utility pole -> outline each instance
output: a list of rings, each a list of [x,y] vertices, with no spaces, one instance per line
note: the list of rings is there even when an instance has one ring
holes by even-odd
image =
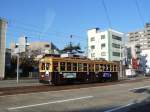
[[[0,18],[0,80],[4,79],[5,75],[5,57],[6,43],[6,35],[7,25],[7,21],[4,19]]]
[[[17,85],[19,82],[19,60],[20,56],[19,58],[19,52],[17,55]]]
[[[122,67],[122,48],[123,46],[122,41],[121,39],[120,50],[120,78],[123,78]]]

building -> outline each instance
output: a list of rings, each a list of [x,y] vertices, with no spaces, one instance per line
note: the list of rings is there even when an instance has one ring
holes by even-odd
[[[125,46],[126,51],[124,52],[126,52],[124,58],[125,56],[126,63],[128,67],[126,68],[130,68],[139,69],[139,62],[141,57],[140,52],[141,54],[140,44],[134,44],[136,43],[130,44],[132,43],[127,43]]]
[[[29,50],[32,51],[38,50],[42,53],[40,54],[57,54],[59,49],[51,42],[32,42],[31,44],[30,42]]]
[[[98,28],[92,28],[94,29],[90,29],[87,31],[88,39],[88,58],[95,60],[96,59],[103,59],[109,61],[120,61],[121,59],[122,49],[121,51],[122,41],[124,34],[118,31],[111,29],[109,29],[105,31],[100,31],[100,29]]]
[[[0,18],[0,79],[3,79],[5,76],[5,56],[6,42],[6,32],[7,24],[6,20]]]
[[[21,38],[20,36],[18,43],[11,43],[10,46],[12,53],[13,54],[21,53],[26,51],[28,49],[29,43],[27,41],[27,37],[23,36]]]
[[[127,37],[128,36],[129,43],[134,44],[132,43],[136,44],[140,44],[141,46],[141,50],[143,50],[150,49],[150,23],[146,23],[143,29],[141,29],[141,30],[128,33]]]
[[[41,55],[40,57],[44,55],[45,54],[58,54],[59,52],[58,53],[59,49],[51,42],[42,42],[40,41],[28,43],[27,41],[27,37],[24,36],[19,38],[19,42],[17,43],[11,43],[10,46],[12,53],[12,55],[14,55],[18,53],[27,53],[27,54],[30,58],[30,55],[32,55],[36,56]]]
[[[7,79],[7,77],[11,72],[11,49],[6,48],[5,57],[5,76]]]
[[[150,23],[146,23],[143,29],[136,31],[130,32],[127,34],[129,43],[131,45],[140,45],[140,50],[136,51],[137,50],[133,51],[136,52],[140,53],[137,55],[139,55],[138,57],[140,60],[140,68],[138,68],[145,72],[147,70],[145,69],[150,69],[150,59],[149,61],[150,57]],[[133,54],[132,57],[134,56]]]
[[[142,65],[141,63],[143,70],[144,68],[145,72],[149,72],[150,74],[150,49],[145,49],[147,50],[142,50],[141,55],[142,59],[141,57],[142,60],[141,61]]]

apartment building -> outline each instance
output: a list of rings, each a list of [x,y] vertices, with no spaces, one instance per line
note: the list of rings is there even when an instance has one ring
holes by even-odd
[[[141,49],[143,50],[150,49],[150,23],[146,23],[143,29],[141,30],[136,31],[132,32],[131,32],[127,34],[129,42],[129,43],[133,44],[132,43],[136,44],[140,44],[141,45]]]
[[[140,62],[143,63],[145,64],[141,64],[142,66],[142,68],[147,69],[149,69],[150,72],[150,59],[149,61],[150,57],[150,23],[146,23],[143,29],[141,29],[141,30],[128,33],[128,39],[130,44],[139,44],[140,46]],[[143,57],[145,58],[143,62]]]
[[[52,42],[43,42],[39,41],[28,43],[27,41],[27,37],[23,36],[19,38],[18,43],[16,43],[12,42],[10,45],[11,50],[12,54],[13,55],[18,53],[27,52],[27,50],[29,54],[29,52],[32,53],[30,52],[36,53],[36,55],[52,54],[54,54],[58,53],[58,49],[59,50]]]
[[[96,58],[96,60],[103,59],[109,61],[119,61],[121,60],[122,52],[121,48],[122,44],[122,39],[124,35],[124,34],[118,31],[111,29],[105,30],[107,31],[102,31],[98,28],[92,28],[94,29],[90,29],[87,31],[88,39],[88,58],[95,60]]]

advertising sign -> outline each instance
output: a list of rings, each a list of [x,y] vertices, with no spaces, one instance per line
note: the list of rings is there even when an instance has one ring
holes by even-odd
[[[76,73],[63,73],[63,77],[66,78],[76,78]]]
[[[111,76],[111,73],[105,72],[103,73],[103,77],[108,78],[112,77]]]

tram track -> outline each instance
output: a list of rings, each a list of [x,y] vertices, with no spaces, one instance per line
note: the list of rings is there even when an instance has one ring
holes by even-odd
[[[74,89],[85,88],[92,87],[105,86],[114,85],[126,83],[130,83],[139,82],[143,80],[147,80],[145,79],[138,79],[134,80],[125,80],[114,82],[97,83],[79,84],[63,85],[56,86],[44,85],[29,86],[13,87],[8,87],[0,88],[0,96],[10,95],[21,94],[33,93],[40,92],[54,91],[65,90]],[[148,77],[147,79],[149,79]]]

